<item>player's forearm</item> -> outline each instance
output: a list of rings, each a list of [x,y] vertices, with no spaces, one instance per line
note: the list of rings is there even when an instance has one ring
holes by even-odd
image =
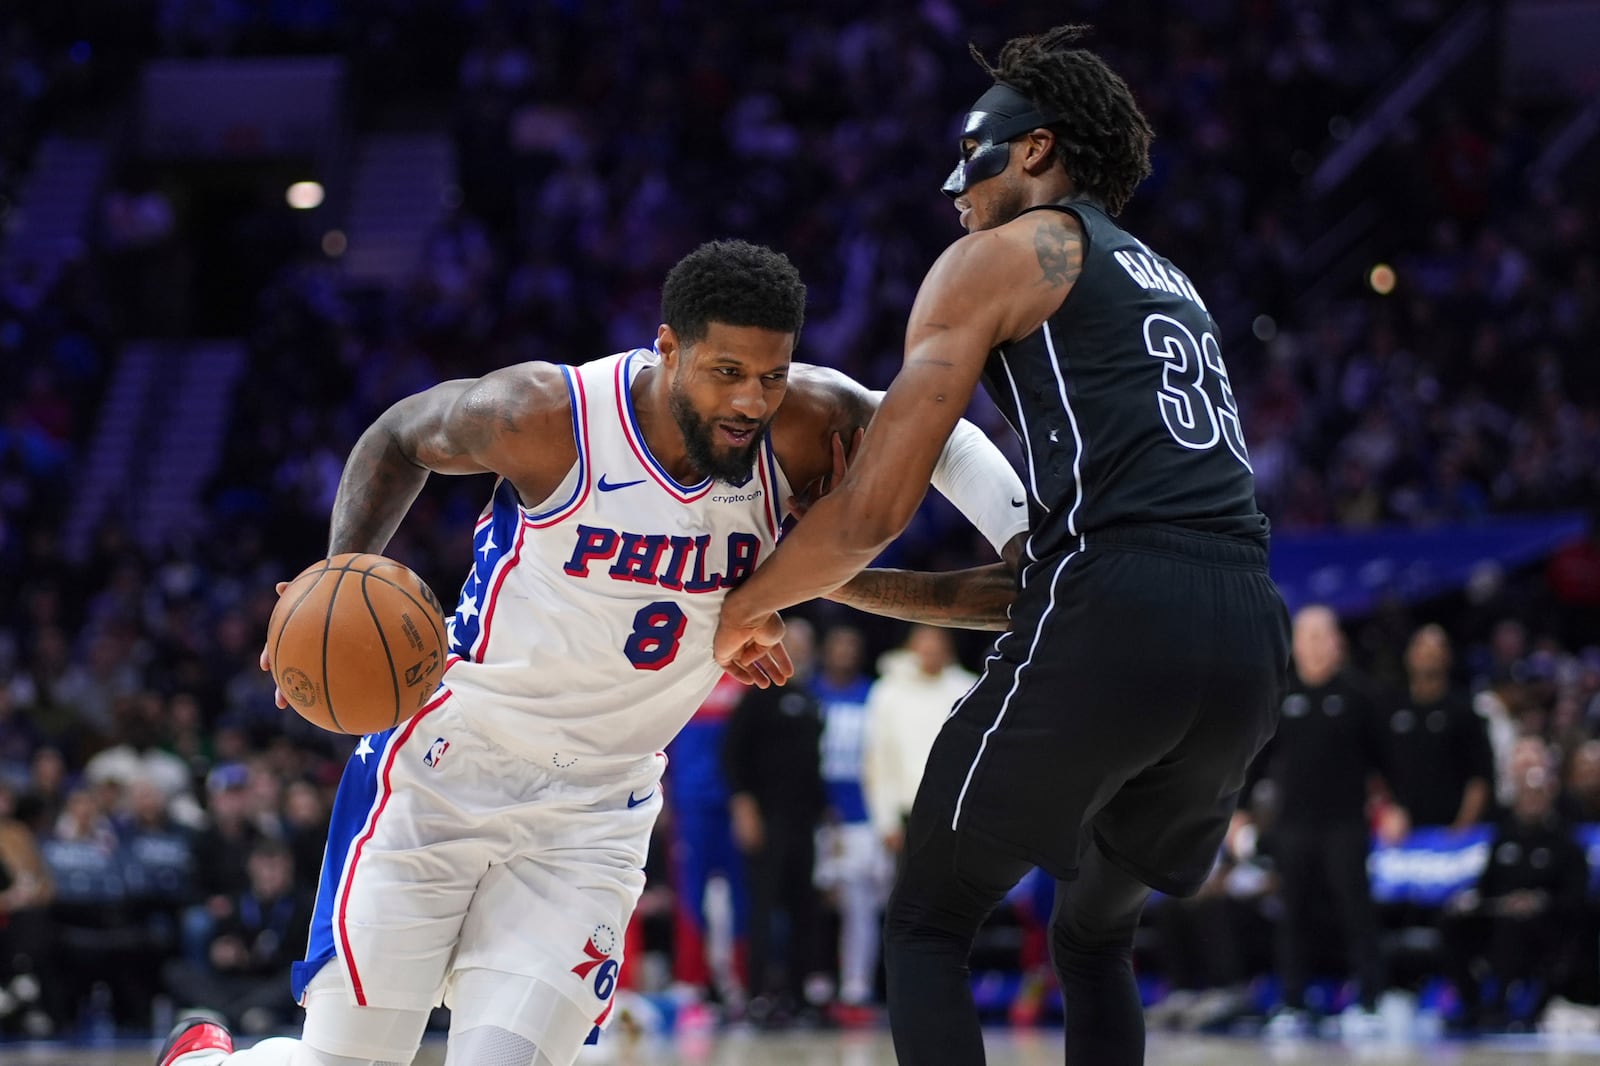
[[[741,586],[730,593],[723,605],[723,619],[738,626],[755,625],[769,614],[812,599],[828,596],[866,568],[906,525],[884,507],[869,513],[864,504],[866,494],[848,485],[818,501],[785,536],[775,552]],[[906,522],[915,507],[914,502],[906,513]]]
[[[1016,595],[1015,574],[1006,563],[998,563],[987,566],[951,572],[922,572],[887,569],[867,569],[829,595],[829,599],[863,611],[904,621],[952,628],[1004,630],[1009,626],[1008,610]]]
[[[340,480],[330,520],[329,556],[350,552],[382,553],[403,518],[426,482],[429,472],[406,454],[384,420],[379,420],[362,435],[348,458]]]

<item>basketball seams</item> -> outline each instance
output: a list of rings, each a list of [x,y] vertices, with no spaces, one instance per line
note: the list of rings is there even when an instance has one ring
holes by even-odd
[[[399,683],[399,677],[391,649],[381,621],[378,616],[367,588],[367,579],[373,576],[370,572],[362,573],[361,591],[371,619],[378,635],[388,663],[392,689],[394,693],[394,713],[391,726],[399,724],[401,707]]]
[[[346,732],[339,722],[331,698],[331,688],[328,669],[328,645],[333,623],[334,607],[340,585],[351,568],[338,568],[340,572],[334,587],[330,592],[328,600],[327,615],[324,621],[322,635],[322,662],[323,696],[329,719],[336,731]]]
[[[443,617],[443,604],[430,605],[419,597],[415,591],[391,579],[367,570],[357,571],[372,579],[386,584],[408,599],[427,617],[438,640],[442,658],[448,658],[450,648],[446,633],[442,627]],[[384,557],[384,563],[391,566],[402,565]],[[428,588],[429,596],[433,595],[431,588]],[[421,584],[421,579],[418,575],[418,583]]]
[[[276,665],[284,632],[286,632],[295,613],[320,583],[321,577],[330,569],[329,560],[324,560],[322,569],[316,572],[318,576],[300,596],[291,607],[279,628],[273,647],[271,662]],[[312,571],[308,570],[299,575],[294,579],[297,581]]]
[[[391,579],[368,570],[363,570],[350,566],[331,567],[327,570],[358,573],[368,576],[373,580],[385,583],[409,599],[428,616],[436,634],[439,638],[441,647],[448,648],[444,633],[434,619],[443,615],[443,607],[441,603],[436,610],[418,597],[415,591]],[[392,566],[403,565],[383,557],[377,557],[383,559],[384,564]]]
[[[415,592],[393,580],[369,571],[364,571],[365,576],[388,585],[406,597],[428,617],[430,624],[438,638],[441,649],[448,651],[448,643],[438,621],[443,615],[442,603],[436,610],[418,597]]]
[[[320,636],[321,706],[295,708],[313,723],[335,732],[354,735],[335,712],[331,697],[331,670],[335,654],[362,625],[347,613],[352,610],[359,614],[361,607],[339,607],[338,595],[346,575],[361,574],[361,593],[368,619],[377,631],[390,674],[392,701],[390,706],[362,707],[376,692],[357,692],[357,719],[369,712],[379,721],[388,716],[391,724],[358,731],[363,734],[399,726],[408,715],[405,710],[396,649],[387,632],[385,618],[405,627],[411,637],[421,634],[412,630],[411,611],[427,615],[439,656],[447,667],[449,650],[443,608],[427,583],[403,564],[377,553],[340,553],[313,565],[296,577],[295,582],[310,578],[308,589],[294,591],[293,600],[280,599],[283,621],[271,636],[274,678],[282,673],[283,640],[307,597],[317,593],[328,597],[319,633],[296,633],[290,641],[292,656],[316,663]],[[369,578],[385,585],[401,599],[388,601],[368,584]],[[374,572],[396,567],[405,574],[406,580]],[[334,584],[324,591],[322,580],[337,572]],[[318,623],[307,621],[299,625],[301,631]],[[342,674],[341,689],[350,678]],[[308,677],[300,680],[314,685]],[[357,630],[347,629],[352,622]]]

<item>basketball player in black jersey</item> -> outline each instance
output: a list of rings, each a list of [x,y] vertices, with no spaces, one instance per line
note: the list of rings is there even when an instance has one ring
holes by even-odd
[[[904,362],[837,489],[814,505],[762,567],[726,600],[715,651],[727,664],[756,659],[781,633],[777,609],[838,590],[905,527],[924,495],[936,456],[981,377],[1025,444],[1030,525],[1008,631],[997,641],[980,680],[950,715],[930,756],[908,829],[904,866],[886,920],[890,1016],[899,1060],[912,1066],[968,1066],[985,1060],[965,962],[979,924],[1032,864],[1058,878],[1051,951],[1066,1001],[1066,1059],[1075,1066],[1123,1066],[1143,1061],[1144,1024],[1130,961],[1135,927],[1149,891],[1191,895],[1209,872],[1252,758],[1274,730],[1290,650],[1286,610],[1266,570],[1268,522],[1258,510],[1241,422],[1211,316],[1188,277],[1113,221],[1148,170],[1149,128],[1124,82],[1092,53],[1073,47],[1080,26],[1009,41],[995,66],[973,53],[996,81],[965,117],[958,164],[945,185],[967,231],[929,270],[910,313]]]

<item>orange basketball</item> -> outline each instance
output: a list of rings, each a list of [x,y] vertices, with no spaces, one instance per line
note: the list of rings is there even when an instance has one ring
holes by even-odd
[[[433,695],[442,676],[447,647],[442,606],[426,583],[406,566],[377,554],[347,553],[314,564],[288,584],[268,621],[267,645],[273,677],[291,707],[310,722],[329,730],[359,736],[385,730],[413,716]]]

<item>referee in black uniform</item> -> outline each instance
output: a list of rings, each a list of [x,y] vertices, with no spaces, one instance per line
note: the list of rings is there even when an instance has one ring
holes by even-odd
[[[921,285],[907,329],[905,360],[838,487],[811,509],[747,583],[727,596],[714,650],[723,663],[750,663],[782,633],[773,611],[819,594],[928,621],[981,622],[996,568],[938,576],[860,570],[906,525],[925,493],[938,453],[981,378],[1024,442],[1031,528],[1021,552],[1008,632],[997,641],[979,681],[948,718],[930,756],[908,828],[905,861],[885,922],[890,1016],[900,1062],[964,1066],[985,1061],[965,963],[975,932],[1006,891],[1034,864],[1059,879],[1050,944],[1066,1002],[1066,1058],[1075,1065],[1122,1066],[1143,1061],[1144,1021],[1130,962],[1135,926],[1150,890],[1192,895],[1210,870],[1252,758],[1274,730],[1290,650],[1286,610],[1267,572],[1267,521],[1257,508],[1245,439],[1214,323],[1192,280],[1113,221],[1148,170],[1149,128],[1124,82],[1093,54],[1075,47],[1078,26],[1009,41],[988,71],[995,81],[965,115],[958,165],[944,186],[969,233],[943,253]]]

